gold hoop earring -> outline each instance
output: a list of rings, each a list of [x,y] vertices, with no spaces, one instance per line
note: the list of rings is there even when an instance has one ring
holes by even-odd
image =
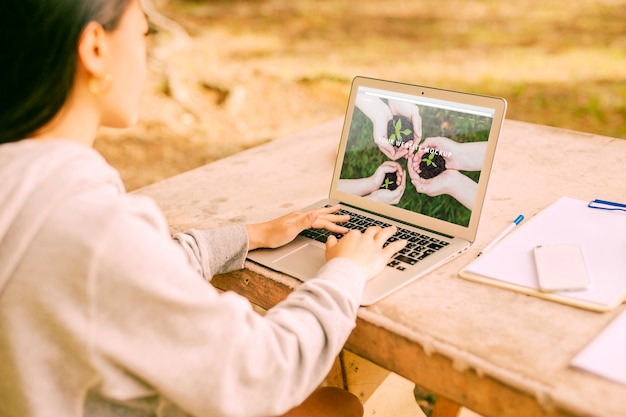
[[[112,75],[109,73],[101,75],[96,75],[89,78],[88,83],[88,87],[90,92],[95,95],[101,95],[105,93],[110,89],[112,82]]]

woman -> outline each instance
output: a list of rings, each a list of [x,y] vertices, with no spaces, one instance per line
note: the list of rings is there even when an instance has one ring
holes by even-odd
[[[145,39],[148,25],[138,0],[21,0],[0,6],[0,32],[6,43],[0,58],[0,315],[0,416],[270,416],[288,412],[294,415],[330,414],[329,400],[362,414],[361,404],[347,401],[345,392],[316,391],[353,327],[364,281],[382,269],[390,257],[404,245],[398,242],[382,247],[395,230],[372,228],[361,234],[334,224],[347,219],[333,214],[336,208],[291,214],[267,223],[210,230],[193,230],[170,237],[164,217],[149,199],[125,194],[119,176],[91,147],[99,126],[126,127],[135,122],[142,81],[145,76]],[[327,244],[327,262],[316,278],[302,285],[285,300],[262,317],[254,313],[246,299],[232,293],[218,293],[208,282],[214,274],[242,267],[247,251],[257,247],[274,247],[286,243],[306,227],[324,227],[345,235],[339,242],[332,237]]]

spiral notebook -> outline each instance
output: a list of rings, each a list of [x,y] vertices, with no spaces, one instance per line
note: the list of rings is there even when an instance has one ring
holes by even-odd
[[[461,278],[487,284],[562,303],[598,312],[613,310],[626,299],[626,212],[620,211],[600,210],[588,207],[588,202],[567,197],[562,197],[527,221],[491,250],[479,257],[459,272]],[[591,284],[587,289],[575,291],[543,292],[539,290],[532,251],[535,246],[561,243],[577,243],[583,252]]]

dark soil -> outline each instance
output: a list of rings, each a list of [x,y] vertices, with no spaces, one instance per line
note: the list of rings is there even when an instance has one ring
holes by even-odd
[[[387,189],[392,191],[396,189],[398,187],[397,180],[397,173],[395,172],[390,172],[392,173],[387,173],[385,176],[385,180],[381,186],[380,188],[383,189]]]
[[[392,120],[388,122],[387,130],[388,138],[392,141],[392,135],[395,140],[391,143],[396,147],[400,147],[404,143],[409,141],[413,139],[413,125],[411,121],[407,118],[403,116],[399,116],[395,115]],[[399,120],[400,122],[399,129],[399,133],[400,139],[398,140],[396,133],[396,126]]]
[[[420,171],[419,176],[425,179],[429,179],[437,176],[442,172],[446,170],[446,165],[445,160],[442,156],[432,153],[424,154],[424,155],[419,165]],[[430,165],[427,161],[432,154],[432,159]]]

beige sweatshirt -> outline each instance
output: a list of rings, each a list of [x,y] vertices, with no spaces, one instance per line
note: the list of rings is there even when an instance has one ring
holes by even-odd
[[[323,379],[354,325],[365,277],[360,267],[347,259],[334,259],[321,269],[318,278],[305,283],[263,317],[255,313],[245,298],[230,292],[219,294],[209,282],[213,274],[243,267],[248,239],[243,225],[208,231],[191,231],[171,238],[163,215],[150,199],[125,194],[117,172],[93,149],[65,141],[24,141],[0,146],[0,417],[52,416],[267,416],[281,414],[303,400]]]

